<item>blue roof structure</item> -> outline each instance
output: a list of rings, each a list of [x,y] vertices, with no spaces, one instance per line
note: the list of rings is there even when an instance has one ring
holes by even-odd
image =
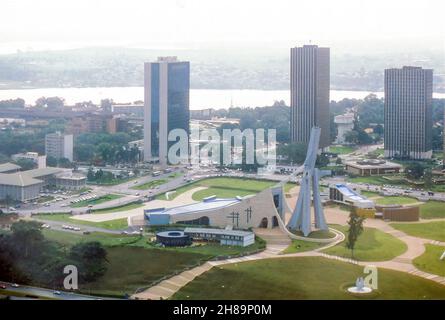
[[[201,202],[185,205],[171,208],[158,208],[148,209],[144,210],[145,217],[149,220],[151,225],[162,224],[168,224],[170,221],[170,216],[174,215],[183,214],[192,214],[197,212],[201,212],[229,206],[233,205],[242,201],[242,197],[232,198],[217,198],[214,196],[206,198]]]

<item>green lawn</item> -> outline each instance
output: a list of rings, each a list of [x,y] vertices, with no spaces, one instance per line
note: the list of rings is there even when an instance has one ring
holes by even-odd
[[[440,241],[445,241],[445,221],[433,221],[435,222],[419,223],[391,223],[391,226],[408,234],[412,236]]]
[[[344,154],[348,154],[353,152],[357,149],[356,148],[348,146],[330,146],[329,148],[329,152],[338,154],[342,155]]]
[[[99,213],[97,214],[105,213],[109,213],[126,211],[137,208],[143,207],[143,204],[141,203],[129,203],[129,204],[118,206],[111,208],[100,209],[92,210],[92,213]]]
[[[328,239],[333,238],[337,235],[335,233],[329,230],[315,230],[317,231],[312,231],[308,236],[308,238],[321,239]],[[300,231],[291,231],[298,236],[304,236],[302,232]]]
[[[440,218],[445,218],[445,202],[435,201],[428,201],[420,206],[420,214],[421,218],[425,219]]]
[[[101,196],[97,198],[88,200],[81,201],[70,205],[70,207],[74,208],[85,207],[89,205],[95,205],[99,204],[124,197],[122,195],[112,194],[106,194],[108,195]]]
[[[153,249],[149,250],[142,248],[125,246],[117,247],[107,248],[108,269],[105,275],[95,282],[85,285],[79,284],[79,288],[83,293],[87,294],[91,293],[99,295],[116,295],[133,294],[137,288],[148,287],[153,281],[157,281],[163,277],[173,275],[174,273],[183,271],[187,267],[192,267],[205,261],[208,257],[201,254],[179,252]]]
[[[306,241],[293,239],[291,244],[283,251],[283,254],[287,254],[300,252],[311,251],[327,245],[326,243],[322,243]]]
[[[354,284],[356,278],[363,275],[363,267],[319,257],[285,258],[269,259],[225,265],[213,268],[200,276],[182,288],[174,295],[172,299],[201,299],[205,300],[214,299],[262,299],[280,300],[313,299],[445,299],[445,291],[443,286],[435,282],[405,273],[383,269],[378,269],[379,285],[379,290],[364,297],[358,297],[347,293],[346,289]]]
[[[375,200],[376,204],[385,205],[401,205],[412,204],[418,202],[418,200],[413,198],[400,196],[386,196]]]
[[[390,260],[400,255],[407,250],[406,244],[393,236],[374,228],[369,228],[365,227],[363,232],[359,237],[356,243],[354,251],[354,259],[361,261],[383,261]],[[351,251],[346,248],[346,240],[332,247],[322,251],[328,254],[334,255],[347,258],[351,258]],[[335,226],[335,228],[344,233],[347,239],[347,234],[348,226]]]
[[[364,196],[369,198],[374,197],[378,197],[379,195],[379,193],[370,191],[359,191],[360,194]]]
[[[159,180],[154,180],[143,184],[131,187],[131,189],[140,190],[147,190],[163,184],[167,182],[169,180],[163,179],[157,179]]]
[[[33,217],[43,220],[46,220],[64,222],[74,225],[85,225],[100,228],[115,230],[119,230],[126,229],[128,226],[127,222],[127,218],[118,219],[100,222],[93,222],[75,219],[72,219],[70,214],[66,214],[60,213],[62,214],[42,214]]]
[[[426,272],[438,275],[445,277],[445,260],[440,260],[441,256],[445,250],[445,247],[429,244],[425,244],[426,251],[422,255],[418,257],[413,260],[413,264],[419,269]]]
[[[200,201],[204,198],[209,196],[216,195],[217,197],[228,198],[239,196],[244,196],[257,193],[269,187],[276,185],[277,182],[266,180],[259,180],[243,178],[221,177],[216,178],[210,178],[191,183],[177,189],[175,193],[170,194],[170,200],[187,191],[200,186],[207,187],[208,189],[195,192],[192,197],[194,201]],[[156,197],[158,199],[166,200],[165,193]]]
[[[297,184],[295,183],[289,182],[285,184],[284,187],[284,192],[286,193],[290,192],[291,189],[297,186]],[[320,191],[322,191],[323,186],[322,188],[320,185]]]
[[[125,235],[105,233],[97,232],[93,232],[87,235],[82,234],[49,229],[43,229],[42,232],[47,239],[55,241],[65,246],[69,247],[81,242],[97,241],[101,243],[105,246],[113,246],[130,245],[140,240],[140,236]]]

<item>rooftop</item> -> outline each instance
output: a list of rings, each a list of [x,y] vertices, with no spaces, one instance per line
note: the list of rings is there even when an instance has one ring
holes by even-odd
[[[390,162],[385,160],[373,159],[367,159],[363,160],[351,161],[346,161],[345,164],[354,167],[361,169],[373,169],[382,168],[380,169],[387,168],[402,168],[402,166],[396,163]]]
[[[44,183],[40,180],[38,180],[31,177],[27,175],[23,172],[18,172],[16,173],[6,174],[0,173],[0,185],[7,185],[24,187],[25,186],[29,186],[37,184]]]
[[[7,162],[9,163],[0,164],[0,173],[16,170],[20,170],[21,168],[21,167],[15,164],[11,163]]]
[[[185,228],[184,233],[200,233],[217,234],[221,235],[242,236],[248,236],[253,234],[254,233],[250,231],[236,230],[223,229],[209,228],[192,228],[189,227]]]
[[[149,209],[144,211],[144,213],[149,214],[166,214],[170,215],[183,214],[187,214],[192,213],[214,209],[229,206],[240,202],[242,198],[231,198],[225,199],[213,197],[209,197],[200,202],[176,207],[172,208],[163,208]]]

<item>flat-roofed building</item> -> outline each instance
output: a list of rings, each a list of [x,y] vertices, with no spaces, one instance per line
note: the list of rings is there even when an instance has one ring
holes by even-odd
[[[361,176],[381,175],[388,174],[393,174],[398,173],[402,170],[402,166],[396,163],[391,162],[383,160],[375,159],[365,159],[367,160],[349,161],[345,162],[345,168],[348,173]]]
[[[290,119],[291,141],[294,142],[308,144],[312,127],[316,126],[321,128],[321,133],[319,146],[320,150],[329,147],[330,143],[329,99],[330,89],[330,49],[316,46],[318,45],[305,45],[302,47],[291,48],[290,88],[291,94],[291,115]]]
[[[86,176],[77,173],[73,173],[71,169],[67,169],[50,167],[45,168],[35,169],[6,174],[4,173],[0,173],[0,199],[5,199],[8,195],[14,200],[22,202],[38,198],[41,191],[44,187],[52,186],[60,189],[77,190],[85,186],[86,182]]]
[[[253,232],[249,231],[227,229],[205,228],[192,228],[188,227],[184,229],[184,234],[190,236],[193,240],[197,240],[214,241],[218,242],[222,245],[230,245],[241,246],[245,247],[255,243],[255,236]]]
[[[56,159],[67,158],[69,161],[73,161],[73,134],[66,135],[59,132],[51,133],[45,136],[45,152],[48,157],[50,156]]]

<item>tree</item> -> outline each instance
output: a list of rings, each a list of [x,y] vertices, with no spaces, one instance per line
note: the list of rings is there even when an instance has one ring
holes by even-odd
[[[12,237],[12,241],[18,248],[17,252],[21,252],[24,258],[27,258],[31,251],[30,248],[37,246],[40,242],[44,240],[43,234],[40,229],[40,223],[33,221],[25,221],[21,220],[11,225]]]
[[[86,282],[90,282],[95,280],[101,276],[104,275],[107,269],[106,265],[107,259],[107,252],[100,242],[88,242],[84,243],[78,243],[72,247],[69,254],[69,258],[74,261],[77,265],[79,269],[79,273],[80,279]]]
[[[424,175],[425,167],[421,164],[417,162],[415,162],[406,166],[404,172],[405,170],[406,177],[412,179],[419,179]]]
[[[431,169],[426,169],[424,172],[424,184],[425,188],[430,189],[433,185],[433,177]]]
[[[55,157],[51,156],[47,156],[46,161],[46,165],[50,167],[56,167],[57,165],[57,159]]]
[[[88,171],[87,176],[87,180],[90,181],[94,181],[95,179],[95,174],[92,168],[89,168]]]
[[[352,130],[350,131],[345,133],[344,138],[345,136],[345,141],[349,143],[356,144],[358,141],[358,132],[354,130]]]
[[[65,158],[60,158],[58,161],[58,166],[64,168],[71,168],[73,167],[73,163],[71,163],[71,161],[69,159]]]
[[[35,162],[33,160],[24,158],[21,158],[16,161],[15,160],[15,165],[16,164],[21,167],[21,169],[25,171],[28,170],[34,169],[36,166]]]
[[[355,211],[356,210],[352,210],[350,214],[348,224],[349,226],[347,238],[346,247],[351,250],[351,255],[353,259],[354,257],[354,250],[356,242],[359,236],[363,231],[363,223],[365,219],[365,218],[358,215]]]

